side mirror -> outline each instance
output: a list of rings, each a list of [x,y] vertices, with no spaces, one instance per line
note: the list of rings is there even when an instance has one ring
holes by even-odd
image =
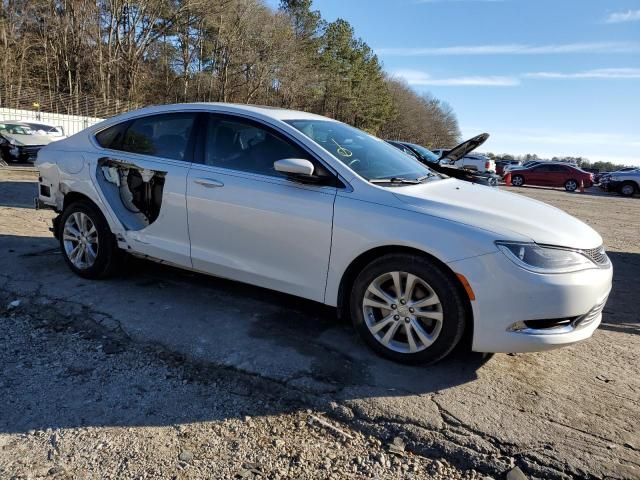
[[[312,176],[314,172],[314,165],[309,160],[294,158],[276,160],[274,163],[274,169],[279,172],[285,173],[293,176],[308,177]]]

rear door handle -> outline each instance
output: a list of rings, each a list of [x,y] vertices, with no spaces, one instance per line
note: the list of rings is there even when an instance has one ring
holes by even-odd
[[[224,183],[218,180],[210,178],[203,177],[199,178],[195,178],[194,183],[201,185],[207,188],[212,188],[223,187]]]

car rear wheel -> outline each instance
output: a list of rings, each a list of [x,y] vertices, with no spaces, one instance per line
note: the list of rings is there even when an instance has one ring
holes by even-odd
[[[73,272],[82,277],[92,279],[105,278],[116,272],[119,266],[121,253],[105,219],[100,211],[88,201],[78,201],[68,206],[61,215],[59,223],[59,239],[61,250],[66,262]]]
[[[384,256],[369,264],[357,277],[350,296],[350,310],[355,327],[368,345],[381,355],[395,361],[411,364],[436,362],[451,352],[462,336],[465,327],[466,315],[462,297],[454,281],[439,265],[422,256],[405,254],[393,254]]]
[[[523,185],[524,185],[524,177],[521,175],[513,175],[511,181],[512,185],[515,186],[519,187]]]
[[[619,190],[621,195],[626,196],[633,196],[636,190],[636,186],[631,182],[626,182],[621,185],[620,190]]]
[[[571,179],[565,182],[564,186],[565,190],[569,192],[573,192],[578,188],[578,184],[577,180]]]

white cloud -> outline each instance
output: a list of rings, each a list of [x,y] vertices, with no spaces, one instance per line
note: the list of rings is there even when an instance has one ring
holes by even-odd
[[[569,73],[563,72],[538,72],[528,73],[524,75],[525,77],[547,79],[640,79],[640,68],[606,68],[604,69],[596,69],[578,72],[573,72]]]
[[[376,48],[376,54],[390,56],[439,56],[462,55],[526,55],[561,54],[632,53],[640,52],[640,43],[626,42],[591,42],[589,43],[553,44],[543,45],[515,44],[471,45],[443,47],[407,48]]]
[[[425,72],[416,70],[398,70],[393,72],[392,76],[405,80],[409,85],[416,86],[485,86],[496,87],[515,86],[520,83],[518,79],[514,77],[500,76],[469,76],[455,77],[435,78]]]
[[[640,9],[636,10],[629,10],[625,12],[616,12],[609,14],[605,21],[605,23],[613,24],[618,23],[633,22],[640,21]]]

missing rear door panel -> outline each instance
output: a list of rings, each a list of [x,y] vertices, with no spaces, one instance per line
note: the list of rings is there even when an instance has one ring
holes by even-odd
[[[113,209],[128,230],[139,230],[151,224],[158,218],[161,209],[166,172],[142,168],[132,163],[108,158],[98,160],[98,180]]]

